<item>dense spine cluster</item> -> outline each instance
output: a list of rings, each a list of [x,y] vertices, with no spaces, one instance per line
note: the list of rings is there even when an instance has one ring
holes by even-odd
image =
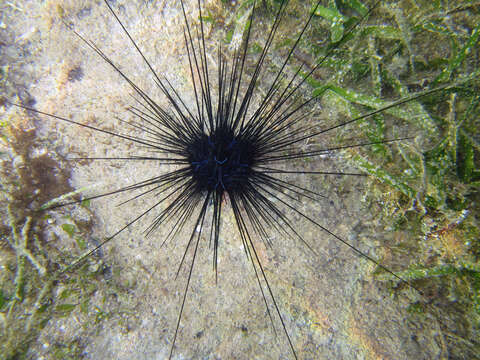
[[[104,158],[87,158],[91,160],[114,160],[149,161],[156,165],[173,165],[175,169],[137,183],[89,198],[93,199],[120,193],[127,193],[137,190],[142,191],[124,202],[153,195],[156,201],[114,234],[76,261],[71,267],[76,265],[130,226],[147,215],[155,217],[146,232],[150,234],[166,223],[171,224],[170,231],[163,243],[173,239],[188,225],[192,225],[189,239],[176,275],[187,261],[187,254],[193,250],[170,355],[172,357],[200,241],[209,224],[211,229],[208,236],[213,248],[213,268],[216,273],[221,237],[222,212],[227,205],[232,211],[247,257],[252,265],[272,323],[274,314],[270,312],[267,299],[271,299],[290,346],[293,356],[297,356],[280,311],[258,255],[256,245],[259,240],[271,245],[269,232],[274,231],[287,237],[298,240],[314,253],[314,248],[300,235],[295,226],[280,209],[286,209],[298,215],[405,283],[401,278],[294,206],[306,199],[317,199],[323,196],[282,177],[287,174],[332,175],[362,176],[362,174],[324,171],[284,170],[280,164],[290,160],[312,158],[334,150],[398,141],[405,138],[386,139],[380,142],[361,142],[338,147],[323,148],[316,146],[307,151],[301,150],[299,144],[339,128],[442,89],[438,88],[394,102],[384,107],[326,128],[308,122],[310,107],[318,95],[302,100],[294,99],[300,87],[330,55],[329,51],[309,72],[303,73],[301,67],[288,76],[286,69],[315,12],[314,8],[262,97],[255,91],[264,72],[264,64],[289,0],[282,0],[261,51],[254,61],[254,67],[249,75],[245,72],[252,29],[255,23],[255,3],[252,8],[247,30],[240,48],[226,61],[220,46],[218,52],[218,72],[212,82],[207,60],[204,27],[200,1],[198,1],[199,29],[194,28],[188,21],[184,4],[180,0],[184,18],[184,38],[194,95],[194,107],[190,108],[185,100],[166,78],[157,74],[107,1],[106,5],[150,70],[156,84],[168,101],[169,108],[165,109],[158,105],[151,96],[134,83],[98,46],[73,30],[80,38],[121,76],[134,90],[136,102],[129,110],[136,120],[126,124],[128,129],[142,132],[140,136],[105,130],[76,122],[67,118],[26,108],[57,119],[125,140],[148,149],[150,155]],[[379,4],[377,0],[369,10],[345,32],[344,38]]]

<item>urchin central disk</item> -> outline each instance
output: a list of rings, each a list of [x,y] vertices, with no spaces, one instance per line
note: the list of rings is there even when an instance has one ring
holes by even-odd
[[[202,134],[191,143],[189,147],[189,161],[193,176],[198,190],[212,192],[214,191],[221,192],[225,191],[230,193],[243,190],[248,183],[251,175],[255,156],[255,148],[251,141],[239,135],[235,135],[232,129],[225,127],[220,127],[207,134]]]

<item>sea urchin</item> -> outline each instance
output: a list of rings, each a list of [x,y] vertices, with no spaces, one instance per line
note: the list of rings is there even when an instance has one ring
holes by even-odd
[[[64,24],[69,28],[121,76],[133,89],[136,103],[128,109],[136,120],[123,123],[129,131],[108,130],[74,121],[69,118],[39,111],[27,106],[21,107],[59,120],[127,141],[135,145],[148,149],[148,155],[133,155],[126,157],[91,157],[69,158],[73,161],[100,160],[139,161],[171,166],[175,169],[128,186],[87,198],[82,201],[138,190],[142,191],[122,203],[145,197],[154,198],[154,203],[101,243],[72,264],[67,270],[71,269],[126,229],[148,215],[153,216],[153,221],[147,229],[147,234],[152,234],[164,224],[171,224],[167,237],[161,240],[161,245],[175,238],[187,224],[193,223],[177,272],[177,276],[191,251],[192,255],[170,352],[172,357],[199,245],[210,223],[209,243],[213,245],[213,267],[216,274],[222,221],[226,200],[231,208],[245,253],[252,266],[272,324],[274,315],[269,311],[271,303],[281,323],[293,356],[297,355],[257,250],[258,240],[269,246],[273,245],[269,233],[274,232],[299,241],[313,253],[315,247],[309,244],[281,209],[286,209],[323,231],[405,283],[402,279],[297,207],[304,199],[318,199],[321,194],[283,178],[283,175],[294,174],[363,176],[363,174],[333,171],[285,170],[281,165],[288,160],[315,158],[335,150],[383,144],[406,139],[400,137],[371,141],[357,141],[344,146],[328,147],[316,146],[304,151],[300,145],[306,141],[427,95],[445,88],[440,87],[411,96],[345,121],[325,127],[305,121],[310,114],[310,107],[321,94],[317,94],[305,99],[297,98],[300,88],[343,41],[338,40],[315,66],[308,71],[300,67],[291,74],[287,66],[311,21],[320,2],[313,9],[270,83],[264,95],[259,96],[256,90],[264,70],[264,63],[285,12],[288,0],[281,1],[269,31],[250,72],[246,71],[252,31],[255,22],[256,8],[254,2],[241,47],[226,61],[221,47],[218,48],[218,74],[212,80],[208,65],[202,10],[198,0],[199,30],[194,30],[187,18],[184,4],[180,0],[184,19],[184,39],[194,96],[194,107],[189,107],[183,97],[168,80],[158,74],[122,23],[109,3],[105,0],[106,5],[150,70],[154,81],[169,103],[168,110],[158,105],[153,96],[143,90],[108,56],[94,43],[75,31],[71,25]],[[381,1],[377,1],[343,32],[345,38]],[[65,206],[75,201],[54,206]],[[131,134],[140,131],[141,136]]]

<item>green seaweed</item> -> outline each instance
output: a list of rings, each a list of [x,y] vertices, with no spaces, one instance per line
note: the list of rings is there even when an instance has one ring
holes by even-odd
[[[16,167],[12,161],[2,161],[0,168],[2,183],[0,194],[0,212],[2,216],[2,231],[0,241],[2,255],[1,259],[0,286],[0,359],[16,359],[31,358],[30,349],[37,340],[47,324],[82,313],[86,324],[101,321],[105,316],[98,316],[98,312],[90,302],[92,295],[109,289],[97,280],[101,276],[103,267],[97,259],[90,259],[68,276],[61,274],[58,270],[70,263],[79,256],[74,247],[66,246],[52,238],[45,242],[49,234],[43,232],[57,222],[54,217],[36,209],[53,206],[61,200],[70,198],[83,190],[62,195],[51,201],[43,207],[38,205],[37,198],[31,196],[33,188],[39,181],[30,177],[32,173],[21,170],[31,166],[30,147],[32,143],[19,138],[25,133],[16,129],[29,116],[25,114],[14,114],[6,126],[0,130],[8,145],[7,151],[9,160],[22,156],[22,167]],[[61,359],[67,358],[78,359],[82,351],[76,339],[65,339],[49,349],[49,356]],[[75,218],[69,215],[65,217],[71,222],[58,225],[68,238],[73,238],[80,250],[85,249],[90,241],[84,239],[91,236],[88,230],[80,231],[76,224]],[[117,287],[116,292],[121,294],[121,289]]]
[[[72,224],[64,223],[66,224],[62,224],[61,227],[70,237],[73,237],[76,231],[76,226]]]
[[[473,30],[471,34],[466,42],[461,49],[456,49],[457,46],[454,47],[455,53],[451,57],[449,61],[448,66],[434,79],[434,84],[449,81],[452,77],[453,72],[464,62],[468,54],[472,52],[473,47],[477,45],[479,39],[480,33],[480,24],[478,24]]]
[[[399,98],[409,98],[413,88],[433,89],[444,84],[453,84],[440,92],[429,94],[402,105],[384,110],[382,115],[356,121],[355,125],[365,137],[374,142],[397,137],[397,127],[391,125],[393,120],[410,125],[409,135],[416,139],[390,144],[376,144],[368,148],[353,148],[345,151],[344,156],[351,164],[372,176],[373,181],[367,198],[384,204],[381,214],[385,227],[403,235],[403,241],[393,247],[403,261],[403,266],[395,266],[396,274],[420,288],[448,289],[437,301],[445,319],[453,315],[453,309],[461,312],[461,324],[467,328],[477,327],[480,323],[480,246],[478,241],[480,210],[477,203],[480,189],[480,170],[478,133],[480,113],[478,53],[480,18],[478,6],[466,1],[453,4],[426,1],[408,8],[380,6],[372,16],[374,25],[366,25],[347,34],[345,24],[352,18],[364,14],[359,8],[356,15],[347,10],[351,7],[343,2],[341,6],[321,8],[318,14],[327,23],[317,31],[330,31],[331,44],[323,47],[308,43],[303,49],[322,61],[325,54],[332,53],[331,57],[322,63],[322,68],[330,69],[322,79],[310,77],[307,82],[312,88],[312,95],[321,99],[325,107],[332,107],[352,118],[387,107]],[[471,332],[448,344],[449,349],[479,348]],[[408,308],[412,314],[436,312],[416,297]],[[400,290],[404,288],[397,279],[378,268],[375,272],[376,279],[394,284]],[[339,40],[339,29],[334,27],[334,22],[343,24],[343,42],[347,38],[356,39],[337,48],[331,45]],[[459,32],[448,20],[455,15],[468,31]],[[337,138],[343,141],[353,127]],[[441,43],[441,52],[435,49]],[[460,306],[449,306],[455,302]]]

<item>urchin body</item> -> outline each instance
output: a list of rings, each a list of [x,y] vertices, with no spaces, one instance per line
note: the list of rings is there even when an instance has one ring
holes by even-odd
[[[242,134],[235,134],[235,131],[228,125],[224,124],[214,129],[209,134],[201,133],[191,138],[185,149],[188,154],[188,160],[190,165],[191,175],[197,190],[203,192],[215,192],[221,196],[225,192],[230,194],[237,193],[242,193],[248,185],[251,178],[257,155],[257,146],[254,140],[248,139]]]

